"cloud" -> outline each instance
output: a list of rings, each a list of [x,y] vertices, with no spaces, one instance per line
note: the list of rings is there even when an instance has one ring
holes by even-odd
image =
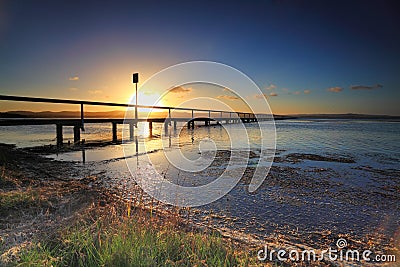
[[[332,88],[328,88],[327,91],[331,92],[338,93],[344,90],[343,89],[342,87],[330,87]]]
[[[371,90],[376,89],[383,88],[383,85],[379,84],[375,84],[377,85],[369,86],[361,85],[351,86],[350,89],[355,90]]]
[[[231,100],[230,101],[241,99],[239,97],[231,95],[220,95],[216,97],[219,99]]]
[[[253,96],[253,98],[258,99],[265,99],[263,98],[268,99],[270,97],[274,97],[279,95],[275,92],[271,92],[268,94],[264,94],[266,93],[261,94],[257,94]]]
[[[103,91],[101,90],[89,90],[88,93],[92,95],[98,95],[103,93]]]
[[[175,87],[169,90],[170,93],[188,93],[192,91],[192,88],[185,88],[181,86],[177,86],[179,87]]]
[[[257,94],[252,97],[255,99],[265,99],[263,98],[267,99],[268,97],[268,95],[266,94]]]
[[[269,95],[269,96],[274,97],[274,96],[278,96],[279,95],[275,92],[271,92]]]
[[[272,84],[268,85],[270,86],[265,87],[266,90],[271,90],[276,89],[276,85]]]
[[[68,89],[69,91],[74,92],[78,91],[80,89],[73,87],[72,87]]]
[[[282,88],[282,91],[286,92],[289,95],[299,95],[303,93],[306,94],[310,94],[311,92],[311,90],[307,89],[306,89],[302,91],[298,90],[299,91],[290,91],[290,90],[286,88]]]
[[[73,77],[69,77],[69,81],[78,81],[79,80],[79,76],[71,76]]]

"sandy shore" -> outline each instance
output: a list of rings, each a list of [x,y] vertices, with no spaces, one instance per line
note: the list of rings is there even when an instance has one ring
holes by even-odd
[[[78,163],[58,161],[42,157],[43,151],[28,149],[18,149],[9,145],[0,145],[0,154],[2,178],[1,182],[1,193],[17,191],[26,195],[33,200],[6,208],[0,209],[1,214],[0,225],[0,238],[1,258],[3,262],[12,261],[16,259],[20,250],[30,245],[34,238],[50,238],[63,228],[91,217],[100,217],[116,207],[126,208],[126,202],[121,199],[121,192],[110,186],[104,187],[104,181],[79,167]],[[218,221],[225,221],[231,218],[223,217],[219,218],[218,214],[207,213],[200,216],[202,220],[192,220],[197,217],[196,210],[189,211],[184,209],[163,209],[162,205],[153,204],[149,206],[144,204],[140,208],[147,213],[157,214],[161,222],[168,220],[172,216],[185,231],[217,232],[229,242],[233,242],[241,249],[246,250],[252,253],[256,252],[266,244],[271,247],[296,247],[300,249],[313,248],[306,244],[326,244],[334,242],[337,237],[336,233],[330,231],[302,232],[287,234],[285,230],[276,229],[277,233],[281,232],[278,239],[268,238],[261,239],[255,235],[219,224]],[[274,186],[283,183],[282,188],[296,189],[296,193],[304,181],[297,168],[287,168],[276,166],[271,169],[270,177],[263,186]],[[304,160],[311,160],[345,162],[353,162],[348,158],[323,158],[315,155],[291,154],[284,157],[277,157],[275,162],[283,162],[287,161],[295,163]],[[303,266],[337,266],[331,262],[318,262],[318,264],[307,264]],[[321,187],[320,181],[308,181],[309,187],[305,188]],[[364,247],[372,244],[360,243],[353,240],[357,247]],[[241,183],[247,183],[246,174]],[[383,249],[377,242],[377,249]],[[327,172],[323,168],[317,172]],[[137,206],[136,202],[130,205]]]

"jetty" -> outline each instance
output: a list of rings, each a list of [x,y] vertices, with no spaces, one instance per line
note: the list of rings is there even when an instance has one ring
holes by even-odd
[[[178,122],[185,123],[189,129],[194,129],[196,123],[204,123],[205,127],[213,124],[230,123],[247,123],[256,122],[262,120],[273,120],[272,114],[257,114],[245,112],[237,112],[220,110],[189,108],[161,106],[154,106],[92,101],[33,97],[4,95],[0,95],[0,100],[7,101],[44,103],[65,104],[78,105],[80,108],[80,119],[56,118],[0,118],[0,126],[40,125],[56,125],[56,138],[58,147],[63,145],[63,127],[73,127],[74,139],[74,143],[79,143],[81,131],[84,131],[84,125],[90,123],[110,123],[112,132],[112,141],[116,143],[118,139],[117,132],[117,128],[119,124],[129,124],[129,136],[132,141],[134,137],[134,130],[138,122],[148,122],[150,135],[152,137],[153,127],[153,123],[164,123],[164,128],[167,134],[169,126],[176,128]],[[110,106],[114,107],[139,108],[164,110],[168,112],[168,116],[157,118],[140,118],[136,111],[134,118],[85,118],[84,106]],[[171,117],[171,111],[184,111],[190,113],[191,117]],[[195,115],[201,113],[201,117]]]

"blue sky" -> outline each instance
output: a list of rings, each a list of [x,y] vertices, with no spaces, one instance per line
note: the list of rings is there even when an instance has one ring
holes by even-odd
[[[168,66],[187,61],[208,60],[220,62],[239,69],[253,79],[266,93],[273,112],[280,114],[307,113],[360,113],[400,115],[400,109],[398,104],[400,80],[400,30],[399,5],[394,1],[178,1],[128,1],[115,3],[98,1],[5,1],[0,3],[0,90],[2,94],[97,100],[104,101],[126,102],[132,93],[131,72],[139,72],[143,80]],[[3,108],[18,108],[7,104]]]

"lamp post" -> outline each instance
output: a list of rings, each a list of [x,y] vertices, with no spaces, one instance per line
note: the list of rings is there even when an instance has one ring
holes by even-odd
[[[135,126],[137,129],[138,117],[138,107],[137,109],[138,101],[137,84],[139,80],[139,74],[137,73],[133,73],[133,83],[135,84],[136,90],[135,101],[136,99],[135,110]]]

